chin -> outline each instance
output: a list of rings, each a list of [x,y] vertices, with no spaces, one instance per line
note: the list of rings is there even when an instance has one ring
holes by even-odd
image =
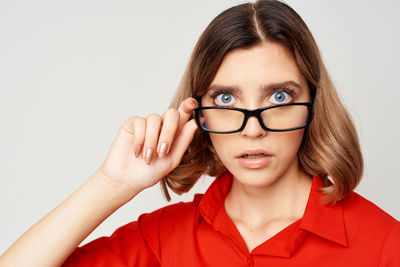
[[[235,180],[239,182],[241,184],[245,186],[252,187],[256,187],[258,188],[263,187],[267,187],[273,184],[277,181],[279,180],[280,176],[276,171],[270,172],[272,171],[267,168],[253,169],[247,169],[241,168],[239,169],[235,168],[231,170],[230,170]]]

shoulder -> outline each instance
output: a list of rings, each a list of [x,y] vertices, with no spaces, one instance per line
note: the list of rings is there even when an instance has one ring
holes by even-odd
[[[198,207],[203,194],[196,194],[191,202],[181,202],[169,205],[149,213],[145,213],[139,216],[137,223],[140,230],[141,234],[146,242],[158,256],[163,248],[162,244],[166,244],[173,245],[173,240],[178,239],[183,242],[185,237],[189,238],[194,228],[194,226],[198,218]]]
[[[360,242],[373,243],[376,245],[380,244],[382,246],[390,240],[398,245],[396,245],[400,250],[400,222],[378,206],[369,200],[355,192],[352,192],[349,196],[343,203],[343,217],[348,237],[350,242]]]
[[[394,226],[400,224],[400,222],[393,217],[388,213],[372,202],[359,194],[353,191],[347,199],[343,203],[344,216],[354,219],[357,217],[358,219],[357,221],[363,222],[366,224],[376,227],[385,228],[389,228]]]
[[[164,232],[168,232],[172,231],[177,228],[181,229],[186,226],[189,227],[197,220],[198,212],[198,207],[203,194],[196,194],[191,202],[180,202],[166,206],[154,211],[149,213],[145,213],[139,216],[138,221],[141,226],[143,230],[153,231],[156,228],[162,228]]]
[[[147,220],[156,219],[161,219],[165,220],[172,219],[176,218],[176,216],[190,216],[197,212],[199,204],[202,198],[203,194],[195,194],[192,201],[188,202],[180,202],[172,204],[166,206],[149,213],[145,213],[140,216],[141,217],[146,217],[149,219]]]
[[[400,266],[400,242],[400,222],[378,206],[369,200],[355,192],[351,192],[351,194],[342,202],[343,206],[343,220],[345,225],[348,241],[353,250],[351,251],[357,251],[357,254],[367,253],[376,256],[379,260],[379,266]]]

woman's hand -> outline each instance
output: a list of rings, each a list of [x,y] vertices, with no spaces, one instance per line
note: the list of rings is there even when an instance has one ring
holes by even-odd
[[[140,117],[133,117],[126,120],[121,126],[118,133],[104,162],[99,170],[114,182],[130,187],[138,192],[157,183],[170,172],[178,166],[193,137],[197,127],[194,119],[189,120],[192,112],[198,105],[195,99],[190,97],[184,100],[181,104],[178,110],[170,108],[161,116],[157,114],[150,114],[146,118]]]
[[[194,120],[189,120],[193,110],[197,105],[196,99],[188,98],[180,105],[179,109],[168,109],[163,115],[151,114],[147,118],[135,117],[127,119],[121,126],[104,162],[89,179],[70,196],[25,233],[0,257],[0,266],[60,266],[72,252],[96,227],[116,210],[145,188],[153,185],[175,168],[180,162],[184,153],[189,145],[197,128]],[[161,146],[164,142],[167,146]]]

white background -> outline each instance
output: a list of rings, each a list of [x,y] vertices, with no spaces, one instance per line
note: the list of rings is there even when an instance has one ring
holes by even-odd
[[[0,6],[0,254],[31,226],[55,207],[82,184],[101,165],[121,123],[127,118],[136,115],[145,116],[152,112],[162,113],[167,107],[177,87],[196,41],[212,19],[225,9],[243,1],[183,1],[141,1],[105,0],[41,1],[1,0]],[[398,14],[400,6],[398,1],[350,1],[293,0],[287,1],[306,21],[319,45],[325,62],[340,95],[353,117],[358,130],[365,159],[365,176],[355,191],[367,198],[396,218],[400,220],[399,189],[400,184],[398,172],[400,143],[399,102],[400,20]],[[158,185],[144,191],[101,224],[84,242],[112,233],[116,228],[136,219],[141,214],[166,205]],[[195,192],[204,192],[211,180],[203,179],[190,193],[180,197],[173,195],[174,201],[190,201]]]

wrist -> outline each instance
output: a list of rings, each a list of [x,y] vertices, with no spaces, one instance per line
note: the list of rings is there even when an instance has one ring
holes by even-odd
[[[113,201],[120,202],[122,205],[128,202],[138,194],[142,189],[118,182],[108,176],[103,172],[101,168],[98,168],[95,172],[90,179],[99,185],[104,194],[108,196],[108,201]]]

